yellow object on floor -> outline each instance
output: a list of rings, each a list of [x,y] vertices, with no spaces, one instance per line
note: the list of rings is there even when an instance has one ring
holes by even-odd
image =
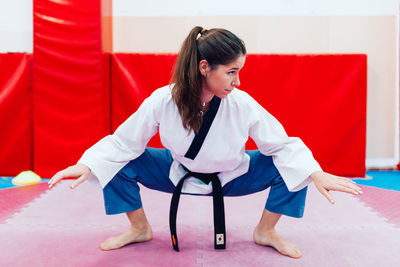
[[[17,185],[30,185],[37,184],[41,182],[41,177],[32,171],[24,171],[20,173],[16,176],[16,177],[12,179],[12,184]]]

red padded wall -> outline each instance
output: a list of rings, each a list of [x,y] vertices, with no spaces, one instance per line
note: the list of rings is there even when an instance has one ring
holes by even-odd
[[[145,98],[146,98],[156,89],[169,83],[176,58],[176,54],[113,54],[111,62],[111,75],[112,101],[111,105],[112,123],[112,132],[134,112],[135,112]],[[147,145],[154,147],[162,147],[159,138],[158,133]]]
[[[241,73],[242,87],[249,93],[281,122],[290,136],[299,136],[309,147],[324,170],[338,175],[357,176],[365,176],[366,130],[366,103],[367,81],[367,60],[366,55],[332,54],[334,55],[249,55],[244,68]]]
[[[52,175],[59,170],[75,163],[79,158],[85,149],[110,132],[109,88],[104,85],[106,76],[103,67],[101,17],[101,1],[81,0],[65,0],[61,1],[39,0],[34,0],[34,37],[33,96],[34,102],[33,111],[34,117],[33,140],[34,170],[41,175],[47,177]]]
[[[0,123],[6,131],[0,131],[0,175],[14,175],[23,170],[32,168],[42,176],[50,176],[60,169],[75,163],[85,149],[113,130],[129,116],[152,91],[168,83],[176,55],[146,54],[102,54],[112,50],[111,28],[112,24],[111,11],[112,1],[68,0],[60,1],[34,0],[34,37],[33,82],[31,87],[31,56],[24,54],[8,54],[0,56]],[[341,175],[362,176],[365,171],[366,77],[366,55],[248,55],[245,67],[241,73],[242,89],[247,91],[268,110],[281,121],[290,135],[301,137],[310,148],[325,170]],[[160,146],[160,141],[156,137],[149,145]],[[249,142],[247,148],[255,148],[254,143]],[[110,95],[113,99],[110,108]],[[33,86],[33,97],[30,91]]]
[[[248,92],[283,124],[289,135],[294,136],[299,136],[311,149],[324,170],[340,175],[355,176],[364,176],[365,172],[366,128],[366,79],[367,63],[365,55],[248,55],[245,66],[241,73],[241,89]],[[112,112],[113,130],[138,108],[140,104],[153,90],[168,83],[174,61],[176,55],[130,54],[113,54],[112,59]],[[161,146],[157,137],[149,145],[156,146]],[[255,145],[250,141],[246,147],[254,150]]]
[[[16,54],[0,54],[0,123],[1,127],[0,134],[0,176],[13,176],[24,170],[30,170],[32,167],[32,105],[31,82],[31,71],[32,55],[23,53]]]

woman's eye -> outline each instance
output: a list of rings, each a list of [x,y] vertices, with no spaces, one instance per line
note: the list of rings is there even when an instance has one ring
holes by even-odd
[[[235,71],[232,71],[227,73],[230,75],[231,75],[235,73]]]

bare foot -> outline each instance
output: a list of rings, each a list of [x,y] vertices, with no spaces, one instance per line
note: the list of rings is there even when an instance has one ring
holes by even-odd
[[[253,234],[253,238],[255,243],[259,245],[265,246],[269,246],[274,248],[280,253],[287,256],[294,258],[300,258],[302,255],[299,249],[294,245],[286,241],[280,236],[278,234],[275,230],[275,229],[267,231],[262,231],[256,227]]]
[[[102,250],[111,250],[120,248],[126,245],[131,243],[142,242],[150,241],[152,238],[152,231],[150,226],[140,229],[132,228],[127,231],[119,236],[111,237],[104,241],[100,246]]]

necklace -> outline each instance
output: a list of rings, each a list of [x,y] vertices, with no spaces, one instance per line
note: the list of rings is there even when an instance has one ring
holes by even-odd
[[[202,102],[201,105],[202,106],[200,112],[201,115],[205,115],[203,114],[207,111],[209,104],[210,103]]]

